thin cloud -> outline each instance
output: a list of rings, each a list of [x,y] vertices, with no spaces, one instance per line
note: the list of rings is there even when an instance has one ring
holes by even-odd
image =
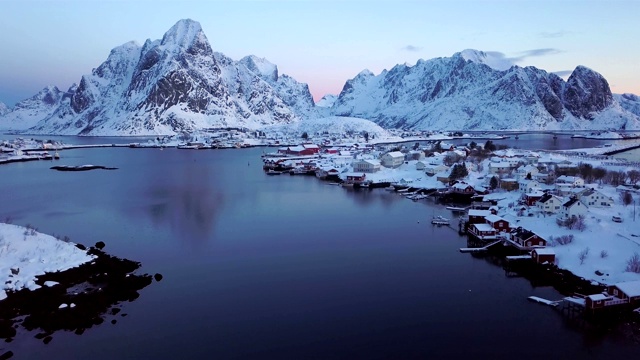
[[[530,57],[537,57],[557,54],[562,52],[560,50],[552,48],[542,48],[540,49],[533,49],[524,51],[519,53],[519,56],[512,57],[507,59],[515,63],[523,61]]]
[[[567,31],[558,31],[556,32],[543,32],[539,33],[539,36],[543,38],[560,38],[570,33]]]
[[[562,70],[560,71],[556,71],[552,72],[552,73],[561,77],[564,77],[569,75],[573,72],[570,70]]]
[[[420,47],[412,45],[408,45],[404,47],[403,46],[402,50],[413,52],[416,52],[422,50],[422,47]]]

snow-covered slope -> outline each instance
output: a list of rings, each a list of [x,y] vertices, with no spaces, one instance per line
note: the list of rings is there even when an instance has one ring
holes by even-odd
[[[92,260],[94,256],[78,248],[72,243],[56,239],[52,236],[40,233],[33,229],[5,223],[0,223],[0,282],[0,301],[7,297],[6,291],[18,291],[24,288],[35,289],[41,287],[34,283],[37,276],[50,272],[62,271],[75,267]]]
[[[0,102],[0,116],[4,115],[10,111],[10,109],[4,103]]]
[[[168,134],[217,127],[235,127],[258,128],[265,125],[295,122],[303,114],[308,114],[314,107],[308,87],[285,75],[278,76],[276,65],[263,62],[236,61],[213,51],[198,22],[189,19],[179,21],[159,40],[147,40],[143,46],[130,42],[112,50],[107,60],[90,74],[83,76],[79,84],[68,97],[63,98],[48,112],[40,111],[29,118],[29,133],[98,135],[137,135]],[[12,128],[16,121],[9,122],[5,119],[0,121]],[[14,111],[4,117],[12,118]],[[265,75],[271,69],[271,77]]]
[[[388,138],[392,136],[389,132],[373,122],[365,119],[332,116],[324,118],[308,119],[287,125],[276,125],[265,127],[264,131],[268,133],[277,133],[291,135],[299,137],[302,133],[315,134],[335,134],[360,133],[367,132],[373,138],[381,139]]]
[[[317,107],[328,108],[332,107],[335,102],[337,98],[337,95],[329,94],[327,94],[322,97],[316,104]]]
[[[624,94],[613,94],[614,98],[620,105],[624,109],[640,117],[640,96],[632,94],[626,93]]]
[[[61,103],[62,99],[67,95],[54,86],[48,86],[35,95],[16,104],[10,112],[4,107],[0,106],[0,130],[23,130],[34,126],[38,121],[51,115]]]
[[[556,75],[533,67],[507,66],[506,62],[497,56],[473,50],[466,50],[449,58],[438,58],[426,61],[421,59],[414,66],[398,65],[377,75],[365,70],[347,82],[331,110],[334,115],[359,117],[370,119],[386,128],[394,128],[451,130],[455,129],[481,130],[590,129],[640,129],[640,118],[619,105],[611,93],[608,83],[600,74],[583,66],[578,66],[566,82]]]

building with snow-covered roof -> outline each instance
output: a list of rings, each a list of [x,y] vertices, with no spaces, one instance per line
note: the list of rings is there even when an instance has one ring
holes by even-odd
[[[545,195],[545,193],[541,191],[533,191],[535,192],[527,193],[523,194],[523,198],[527,206],[532,207],[536,207],[537,202]]]
[[[568,219],[572,217],[577,217],[587,215],[588,209],[578,198],[572,198],[563,204],[558,215],[558,219],[563,220]]]
[[[520,178],[526,178],[528,174],[531,174],[531,178],[532,177],[539,172],[538,168],[534,166],[530,165],[524,165],[526,166],[521,166],[517,168],[516,173]]]
[[[554,214],[560,212],[563,203],[561,198],[552,194],[546,193],[536,202],[536,206],[541,212],[546,213],[552,213]]]
[[[373,159],[360,159],[352,163],[353,168],[355,173],[375,173],[381,169],[381,165],[379,160]]]
[[[479,223],[477,224],[471,224],[468,229],[468,233],[473,236],[481,240],[493,240],[497,239],[497,232],[491,225],[484,223]]]
[[[535,247],[544,247],[547,245],[547,241],[538,235],[531,231],[523,228],[519,227],[512,230],[510,236],[511,234],[511,240],[516,243],[523,247],[528,247],[526,248]]]
[[[449,168],[449,167],[443,164],[433,164],[429,163],[431,164],[426,165],[424,169],[426,175],[433,176],[439,173],[443,172],[447,172],[447,179],[449,174],[448,172]]]
[[[621,282],[608,286],[608,293],[616,297],[629,302],[633,304],[640,302],[640,280],[636,281]]]
[[[510,232],[509,222],[503,218],[497,215],[492,214],[485,217],[485,221],[498,232]]]
[[[486,217],[492,214],[490,210],[485,210],[469,209],[468,212],[468,222],[471,224],[478,224],[485,223],[486,225]]]
[[[539,182],[535,180],[520,179],[518,182],[518,188],[520,192],[524,194],[533,192],[538,191],[542,188]]]
[[[610,197],[609,197],[598,191],[592,188],[587,189],[579,194],[578,197],[582,203],[589,207],[609,207],[614,204],[614,200]]]
[[[489,173],[492,174],[506,174],[510,172],[512,168],[509,163],[505,162],[496,163],[494,162],[490,162],[489,165]]]
[[[533,249],[531,254],[532,258],[536,263],[541,264],[547,263],[550,264],[555,264],[555,252],[552,248],[546,247],[541,248],[537,248]]]
[[[556,178],[556,184],[566,184],[570,185],[574,187],[584,187],[584,181],[582,178],[575,176],[570,176],[562,175]]]
[[[405,157],[403,153],[398,151],[393,151],[395,152],[391,152],[384,154],[381,158],[381,162],[382,166],[390,168],[394,168],[399,166],[403,164],[405,160]]]

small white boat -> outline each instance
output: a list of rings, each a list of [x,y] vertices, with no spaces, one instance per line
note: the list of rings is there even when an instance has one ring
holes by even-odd
[[[450,224],[450,220],[441,216],[434,216],[431,222],[432,224],[437,225],[448,225]]]
[[[55,151],[54,155],[53,156],[54,159],[60,159],[60,155],[59,155],[58,151]]]
[[[272,170],[274,169],[270,169],[265,173],[268,175],[279,175],[283,172]]]

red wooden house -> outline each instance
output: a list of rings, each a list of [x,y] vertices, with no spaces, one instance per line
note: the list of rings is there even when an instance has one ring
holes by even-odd
[[[545,263],[554,264],[555,262],[555,252],[554,250],[550,248],[545,247],[543,248],[537,248],[533,249],[531,254],[532,258],[536,263],[541,264]]]
[[[468,212],[469,224],[482,224],[486,223],[486,217],[492,214],[491,211],[487,210],[483,210],[469,209]]]
[[[485,219],[486,223],[493,227],[497,232],[510,232],[510,229],[509,222],[501,217],[493,214],[486,216]]]
[[[625,300],[632,304],[640,303],[640,281],[629,281],[615,284],[608,287],[608,293],[618,298]]]
[[[536,234],[529,230],[519,227],[517,228],[512,230],[511,233],[513,241],[524,247],[531,247],[536,246],[545,247],[547,244],[546,240],[540,237]]]

